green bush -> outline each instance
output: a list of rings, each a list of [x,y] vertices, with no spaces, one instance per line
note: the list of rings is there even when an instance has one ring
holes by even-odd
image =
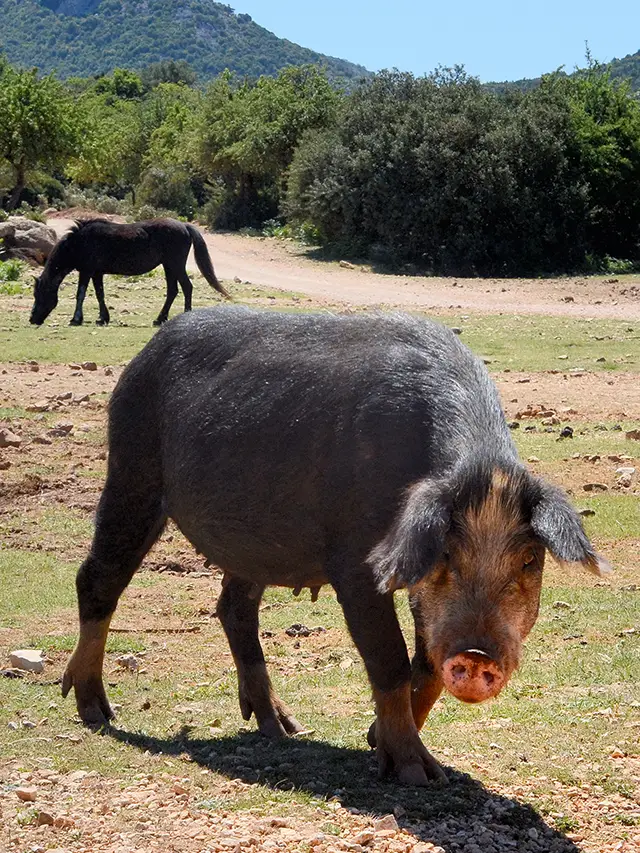
[[[292,222],[311,222],[324,240],[395,264],[416,263],[423,269],[450,274],[533,274],[585,268],[587,255],[637,258],[640,239],[640,106],[625,86],[609,79],[605,71],[596,67],[574,79],[551,74],[532,92],[495,95],[458,69],[441,71],[422,79],[396,72],[383,72],[362,83],[346,101],[336,127],[305,134],[289,168],[284,213]]]
[[[15,259],[11,259],[6,261],[0,261],[0,282],[18,282],[26,265],[22,262]]]
[[[146,171],[137,189],[137,197],[141,204],[170,211],[174,211],[180,215],[189,218],[193,217],[196,206],[196,201],[187,172],[183,168],[170,166],[165,168],[151,167]]]

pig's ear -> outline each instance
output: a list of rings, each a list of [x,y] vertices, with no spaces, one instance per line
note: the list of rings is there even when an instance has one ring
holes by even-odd
[[[409,488],[387,535],[369,554],[367,561],[372,568],[379,589],[382,593],[414,585],[430,571],[443,553],[451,516],[450,501],[446,484],[424,480]]]
[[[532,508],[531,526],[536,536],[560,564],[577,563],[598,576],[602,576],[611,572],[611,567],[607,561],[595,552],[584,531],[580,518],[563,493],[558,489],[547,484],[542,484],[540,499]]]

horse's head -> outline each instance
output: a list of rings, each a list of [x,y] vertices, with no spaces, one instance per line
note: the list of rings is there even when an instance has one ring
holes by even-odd
[[[58,243],[49,257],[42,273],[39,277],[34,277],[34,302],[30,317],[30,324],[41,325],[58,304],[58,293],[60,285],[65,276],[73,270],[73,265],[65,261],[65,243],[64,239]]]
[[[62,276],[55,286],[44,272],[38,277],[34,277],[34,302],[30,317],[30,324],[41,325],[46,319],[56,306],[58,301],[58,289]]]

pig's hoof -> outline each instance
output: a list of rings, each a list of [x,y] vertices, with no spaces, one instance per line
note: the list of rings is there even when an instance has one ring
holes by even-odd
[[[272,713],[258,720],[259,731],[264,735],[268,737],[275,738],[282,737],[291,734],[297,734],[306,730],[296,719],[286,706],[279,704]]]
[[[392,751],[377,747],[379,770],[379,778],[384,778],[394,769],[401,784],[409,786],[425,786],[431,781],[436,781],[442,783],[448,783],[447,778],[440,764],[428,751],[419,739],[418,742],[413,748],[401,750],[401,754],[393,756]]]
[[[74,689],[78,714],[85,725],[93,729],[98,729],[108,724],[110,720],[115,717],[107,698],[101,678],[90,678],[81,679],[75,676],[68,667],[64,674],[62,682],[62,694],[65,698],[73,685]]]
[[[375,719],[369,729],[367,735],[367,741],[370,748],[375,749],[377,745],[376,727],[377,723]]]

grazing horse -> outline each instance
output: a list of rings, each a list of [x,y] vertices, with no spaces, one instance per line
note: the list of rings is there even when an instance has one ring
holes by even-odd
[[[41,325],[57,304],[59,285],[72,270],[79,270],[79,277],[75,312],[69,324],[80,326],[83,322],[83,303],[90,279],[92,279],[99,306],[98,326],[109,324],[110,316],[104,298],[103,274],[137,275],[148,272],[162,264],[165,273],[167,289],[165,302],[153,325],[160,325],[166,321],[172,304],[178,292],[178,282],[183,292],[186,312],[191,310],[192,284],[186,270],[186,262],[192,244],[198,269],[211,286],[224,296],[230,297],[217,278],[203,237],[194,226],[165,218],[126,224],[121,224],[99,219],[79,221],[56,245],[48,258],[42,274],[35,280],[34,295],[35,299],[30,318],[32,324]]]

